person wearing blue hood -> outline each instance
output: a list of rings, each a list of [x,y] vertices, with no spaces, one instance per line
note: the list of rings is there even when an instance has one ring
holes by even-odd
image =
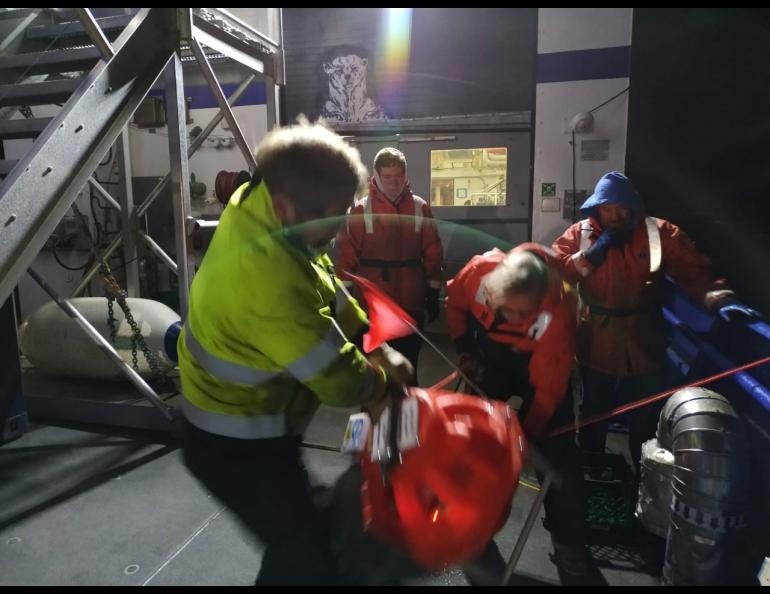
[[[664,275],[669,275],[690,296],[709,310],[728,318],[739,315],[760,316],[757,312],[739,303],[724,279],[715,278],[708,259],[697,250],[692,242],[680,228],[666,220],[647,216],[640,196],[628,178],[620,172],[614,171],[604,175],[598,182],[594,192],[579,209],[584,219],[568,228],[553,244],[563,269],[565,280],[578,286],[582,304],[577,337],[577,357],[582,370],[584,397],[582,415],[587,416],[604,412],[616,406],[615,393],[622,394],[624,401],[631,401],[661,391],[666,335],[661,308]],[[653,435],[656,421],[654,410],[647,406],[632,414],[630,421],[630,449],[637,471],[641,457],[641,443]],[[583,450],[604,452],[608,424],[604,422],[581,430],[580,441]]]

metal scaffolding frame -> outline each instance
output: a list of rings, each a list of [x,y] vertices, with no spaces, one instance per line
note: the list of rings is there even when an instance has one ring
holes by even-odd
[[[58,115],[48,123],[28,153],[14,165],[6,179],[0,183],[0,303],[5,302],[25,270],[86,333],[122,371],[145,399],[161,412],[164,421],[152,408],[85,400],[73,408],[50,396],[27,397],[30,413],[63,419],[154,429],[170,428],[176,412],[129,366],[89,322],[39,274],[30,268],[40,249],[83,188],[88,184],[120,214],[121,231],[101,253],[71,295],[80,296],[98,271],[100,263],[122,246],[126,262],[126,295],[139,296],[138,245],[142,244],[179,277],[180,315],[185,318],[194,265],[189,235],[199,226],[191,215],[188,161],[223,118],[227,120],[250,171],[257,165],[231,107],[258,77],[265,81],[267,92],[268,129],[278,124],[278,89],[284,82],[281,44],[250,27],[222,9],[146,8],[140,10],[112,44],[89,9],[75,9],[83,28],[102,58],[81,81]],[[140,204],[134,205],[127,124],[160,75],[164,75],[171,170]],[[188,147],[182,55],[192,52],[221,109]],[[137,224],[153,202],[169,184],[173,202],[176,260],[169,255]],[[226,99],[204,50],[203,45],[251,71],[238,88]],[[119,202],[91,175],[106,152],[114,144],[120,168]],[[45,84],[48,97],[63,90]],[[27,18],[25,27],[35,19]]]

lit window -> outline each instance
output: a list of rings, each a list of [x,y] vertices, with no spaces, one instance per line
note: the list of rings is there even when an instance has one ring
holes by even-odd
[[[507,206],[506,191],[507,148],[499,148],[484,148],[437,150],[431,151],[431,169],[430,202],[431,206]]]

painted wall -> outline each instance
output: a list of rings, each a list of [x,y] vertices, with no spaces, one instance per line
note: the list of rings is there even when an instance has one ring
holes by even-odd
[[[302,112],[312,118],[322,115],[332,121],[348,122],[427,117],[530,110],[532,106],[532,72],[535,56],[536,10],[519,8],[424,8],[402,9],[354,8],[288,8],[283,10],[287,78],[286,105],[289,119]],[[378,111],[339,108],[348,98],[339,77],[346,76],[353,80],[364,72],[367,97]],[[353,96],[362,88],[357,86],[349,94]]]
[[[247,168],[245,159],[236,144],[226,121],[222,120],[199,149],[190,159],[190,172],[195,174],[196,180],[207,185],[209,196],[213,191],[216,174],[221,170],[236,171]],[[134,177],[157,176],[163,177],[169,171],[168,134],[166,127],[154,129],[142,129],[132,125],[129,129],[133,172]],[[240,125],[247,142],[252,151],[256,148],[257,143],[267,132],[265,105],[247,105],[235,107],[233,111]],[[187,125],[188,133],[195,127],[204,128],[218,111],[218,107],[191,109],[192,122]]]
[[[548,244],[561,234],[572,221],[570,214],[565,217],[565,190],[571,190],[573,183],[573,155],[569,125],[574,115],[593,109],[628,87],[632,16],[632,8],[540,8],[539,12],[533,184],[532,240]],[[624,93],[593,113],[595,120],[593,131],[575,135],[575,188],[590,193],[599,177],[609,170],[624,170],[626,152],[628,101],[628,93]]]
[[[240,170],[246,168],[246,162],[235,142],[227,122],[224,118],[190,160],[190,172],[196,174],[196,180],[206,184],[210,196],[213,191],[216,173],[221,170]],[[151,128],[140,128],[133,124],[129,126],[131,146],[133,177],[164,176],[169,170],[168,136],[167,127]],[[252,152],[267,130],[267,122],[265,88],[263,83],[255,81],[244,93],[232,110]],[[190,116],[193,121],[187,124],[188,133],[197,127],[204,129],[219,110],[213,95],[195,64],[185,64],[184,73],[185,95],[191,98]],[[213,62],[214,68],[225,95],[229,96],[248,74],[244,69],[232,65],[226,66]],[[162,84],[152,91],[153,95],[163,96]]]

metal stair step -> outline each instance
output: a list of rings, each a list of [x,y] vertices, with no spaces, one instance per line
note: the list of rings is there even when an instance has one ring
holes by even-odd
[[[17,69],[23,70],[27,75],[44,74],[90,70],[101,57],[97,48],[93,47],[41,52],[25,53],[0,57],[0,70]]]
[[[78,36],[86,35],[85,27],[78,21],[71,21],[50,25],[38,25],[27,28],[26,37],[30,39]],[[124,28],[132,19],[134,15],[119,15],[95,19],[102,30],[106,32]]]
[[[18,160],[0,160],[0,177],[7,176],[13,168],[18,162]]]
[[[11,84],[0,85],[0,107],[15,105],[45,105],[65,102],[80,84],[80,79],[67,79],[15,85]]]
[[[35,138],[43,131],[53,118],[34,118],[30,119],[22,118],[13,120],[4,120],[0,121],[0,140],[5,140],[27,138]]]
[[[27,8],[6,8],[1,10],[0,11],[0,20],[23,19],[31,13],[33,9]]]

